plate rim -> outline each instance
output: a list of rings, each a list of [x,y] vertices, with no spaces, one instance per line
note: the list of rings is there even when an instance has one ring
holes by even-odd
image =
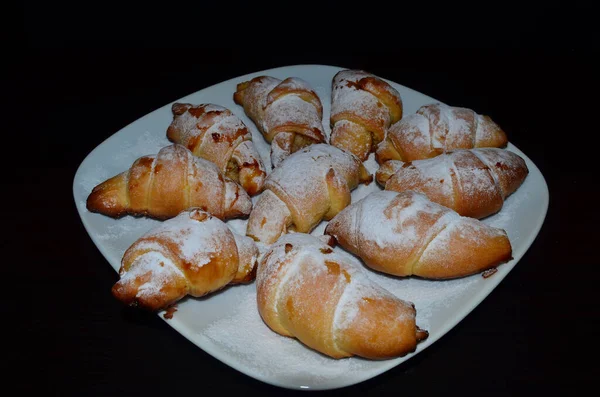
[[[495,275],[489,282],[488,286],[475,291],[466,304],[461,306],[455,311],[456,315],[437,330],[436,335],[418,344],[415,351],[404,356],[390,359],[383,365],[364,376],[357,375],[349,382],[338,383],[334,381],[324,385],[306,387],[290,385],[249,370],[219,350],[214,348],[215,344],[203,334],[193,332],[189,326],[174,318],[167,320],[158,311],[157,316],[178,332],[194,345],[206,353],[241,373],[249,377],[274,386],[294,390],[331,390],[349,387],[376,377],[400,365],[429,347],[443,337],[452,329],[465,318],[488,297],[520,261],[536,239],[545,223],[549,206],[550,196],[547,181],[538,166],[522,151],[509,141],[506,149],[513,148],[524,158],[531,172],[535,172],[542,179],[540,188],[542,199],[540,212],[532,232],[526,236],[521,244],[522,250],[516,254],[513,250],[513,258],[503,265],[510,267],[507,271]],[[107,250],[90,231],[90,226],[78,204],[77,193],[77,185],[80,179],[84,166],[93,156],[96,151],[113,140],[124,130],[129,129],[132,125],[177,102],[215,87],[240,80],[249,79],[254,76],[276,72],[292,68],[324,68],[340,70],[348,69],[335,65],[305,63],[307,64],[292,64],[251,72],[219,82],[190,93],[155,109],[132,121],[113,133],[93,148],[81,161],[73,177],[72,190],[75,206],[80,219],[89,237],[111,267]],[[438,103],[444,103],[436,99],[397,82],[378,76],[385,81],[429,98]],[[196,342],[200,339],[206,345],[202,346]]]

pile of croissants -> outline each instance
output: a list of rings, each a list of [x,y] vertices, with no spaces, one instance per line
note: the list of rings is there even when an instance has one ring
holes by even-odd
[[[265,324],[277,334],[296,338],[305,345],[332,358],[358,356],[370,359],[394,358],[415,351],[419,342],[427,338],[429,333],[416,325],[416,308],[369,279],[369,270],[400,277],[415,276],[425,279],[450,279],[491,271],[512,258],[512,246],[505,231],[487,225],[480,220],[501,210],[506,197],[519,188],[529,173],[524,159],[507,149],[507,134],[489,118],[469,109],[431,103],[404,117],[400,93],[381,78],[362,70],[342,70],[333,76],[329,136],[324,132],[322,102],[308,82],[294,76],[282,80],[264,75],[238,84],[233,98],[271,147],[269,173],[253,143],[251,130],[231,110],[215,104],[173,103],[173,119],[165,133],[171,143],[154,155],[137,158],[129,169],[95,186],[87,198],[87,210],[112,218],[145,216],[163,221],[134,242],[124,253],[113,295],[125,304],[155,311],[167,309],[186,296],[200,297],[222,289],[225,285],[256,282],[257,308]],[[359,185],[374,182],[383,187],[353,203],[351,192]],[[227,219],[248,217],[245,236],[235,232],[226,223]],[[373,151],[380,168],[372,176],[363,163]],[[310,234],[323,221],[329,221],[322,236]]]

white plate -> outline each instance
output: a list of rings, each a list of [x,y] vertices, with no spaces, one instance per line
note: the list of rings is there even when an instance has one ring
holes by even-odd
[[[255,283],[227,288],[204,299],[187,298],[179,302],[174,317],[166,322],[203,350],[242,373],[267,383],[293,389],[331,389],[352,385],[374,377],[404,362],[434,343],[473,310],[507,275],[534,241],[545,219],[549,198],[546,182],[539,170],[525,154],[509,143],[507,148],[525,159],[530,172],[522,186],[508,198],[500,212],[484,220],[488,224],[506,229],[512,245],[514,259],[498,267],[498,272],[487,279],[477,275],[450,281],[433,281],[387,277],[370,272],[374,280],[401,298],[416,303],[418,325],[428,330],[431,336],[413,352],[405,357],[382,361],[372,361],[356,358],[334,360],[308,349],[296,340],[276,335],[261,321],[256,306]],[[113,268],[118,270],[123,253],[135,240],[159,222],[151,219],[127,217],[118,220],[88,212],[85,206],[87,196],[96,184],[127,169],[140,156],[157,153],[160,148],[171,143],[166,138],[166,130],[172,119],[170,103],[119,130],[93,150],[81,164],[74,178],[73,191],[75,202],[83,223],[91,238]],[[328,133],[332,76],[342,68],[320,65],[297,65],[262,71],[235,78],[204,89],[178,100],[193,103],[215,103],[228,108],[240,117],[252,131],[255,144],[269,168],[269,146],[243,111],[233,100],[236,84],[264,74],[283,79],[290,76],[301,77],[311,84],[322,100],[324,126]],[[405,115],[413,113],[421,106],[437,100],[388,80],[401,93]],[[354,201],[379,188],[376,182],[356,189],[352,194]],[[228,224],[244,234],[246,220],[230,220]],[[365,164],[373,174],[377,166],[372,154]],[[312,232],[321,235],[327,223],[323,222]]]

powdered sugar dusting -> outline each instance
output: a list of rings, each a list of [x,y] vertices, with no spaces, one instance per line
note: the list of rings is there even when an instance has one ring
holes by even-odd
[[[98,185],[114,175],[110,175],[106,167],[99,164],[97,164],[93,173],[93,177],[87,178],[82,180],[79,186],[84,193],[85,191],[86,197],[92,191],[94,187]]]
[[[466,164],[463,163],[463,167],[458,167],[455,158],[462,156],[463,151],[457,151],[450,154],[452,158],[449,162],[457,179],[458,185],[461,190],[465,201],[468,201],[470,197],[483,196],[488,200],[492,200],[495,195],[501,195],[490,173],[489,168],[481,166],[480,162],[470,162]]]
[[[242,121],[229,110],[221,106],[213,104],[203,104],[191,107],[194,109],[202,109],[201,113],[198,117],[188,111],[174,117],[171,127],[178,131],[176,142],[180,143],[196,152],[196,148],[189,146],[191,139],[194,139],[201,135],[206,136],[202,141],[197,140],[194,146],[202,144],[206,139],[210,139],[209,143],[214,143],[213,134],[219,134],[218,137],[224,137],[230,141],[247,139],[251,139],[251,135],[248,131],[244,136],[238,136],[238,131],[247,130]],[[210,153],[201,153],[202,157],[210,156]],[[204,152],[210,150],[210,145],[204,148]]]
[[[280,186],[291,196],[298,198],[307,197],[311,195],[314,188],[323,187],[321,182],[331,167],[348,181],[354,179],[352,175],[357,175],[357,171],[359,164],[348,154],[332,146],[325,144],[316,144],[307,147],[299,151],[288,157],[283,165],[275,169],[267,179],[265,186],[267,187],[271,184],[276,184]]]
[[[438,325],[433,322],[433,317],[438,316],[446,309],[455,305],[457,300],[467,296],[468,292],[480,282],[486,282],[479,276],[473,276],[449,280],[436,281],[410,277],[402,278],[387,275],[379,273],[372,272],[368,275],[373,281],[398,297],[404,300],[415,304],[417,325],[422,328],[431,331]]]
[[[282,126],[303,126],[310,130],[316,129],[323,135],[323,129],[321,120],[314,105],[293,94],[278,97],[273,103],[269,104],[265,111],[264,126],[265,130],[269,131]]]
[[[219,241],[227,229],[226,225],[216,217],[210,217],[202,221],[195,220],[191,216],[192,213],[185,211],[159,225],[147,233],[144,237],[154,237],[171,242],[176,246],[182,258],[189,263],[192,269],[201,267],[211,261],[212,257],[216,253],[215,248],[220,245]]]
[[[107,225],[105,229],[105,233],[100,233],[95,236],[104,241],[118,240],[133,235],[140,235],[140,231],[144,232],[159,224],[159,221],[149,218],[139,218],[132,222],[125,222],[117,220]]]
[[[505,199],[502,209],[497,213],[489,217],[482,219],[482,222],[492,227],[498,228],[506,231],[513,246],[518,243],[521,237],[521,234],[518,229],[509,228],[515,221],[515,219],[518,215],[522,205],[531,199],[531,193],[521,187],[521,191],[520,194],[512,194]]]
[[[422,238],[417,232],[416,226],[421,213],[434,214],[442,214],[448,210],[440,206],[435,205],[420,194],[411,194],[411,203],[407,206],[390,206],[393,200],[398,197],[398,193],[390,191],[382,191],[371,194],[359,202],[353,204],[359,207],[358,230],[363,240],[373,240],[381,249],[391,245],[400,249],[412,251]]]
[[[353,280],[347,285],[338,303],[334,319],[334,329],[340,330],[347,329],[352,323],[359,311],[359,305],[363,298],[383,298],[393,296],[386,291],[380,285],[376,284],[363,273],[362,268],[359,263],[355,263],[356,269],[350,268],[346,270],[350,272]]]
[[[170,284],[173,277],[184,277],[182,272],[167,258],[159,252],[153,251],[149,251],[137,257],[135,261],[130,266],[129,271],[124,272],[120,278],[120,283],[127,289],[131,288],[129,284],[135,284],[137,279],[147,279],[146,282],[138,287],[136,297],[141,298],[147,298],[161,295],[162,286]]]
[[[429,120],[421,114],[413,114],[404,117],[399,121],[391,126],[389,130],[390,135],[393,142],[398,142],[401,147],[408,145],[420,148],[428,148],[432,144],[432,140]]]
[[[382,128],[389,126],[391,122],[389,110],[379,102],[378,98],[368,91],[356,87],[355,84],[361,79],[365,77],[371,77],[372,75],[361,71],[353,70],[348,70],[339,73],[334,79],[333,84],[331,115],[332,119],[336,119],[341,113],[351,114],[369,120]]]
[[[246,373],[295,387],[303,385],[332,387],[357,378],[364,378],[389,364],[389,360],[378,362],[356,358],[335,360],[312,351],[294,339],[277,335],[264,324],[257,311],[255,285],[251,284],[228,289],[205,300],[188,299],[180,303],[176,315],[182,328],[198,334],[191,339],[201,346],[210,339],[215,351],[234,364],[238,364]],[[128,246],[140,236],[161,222],[152,219],[127,216],[118,220],[85,211],[85,199],[93,187],[130,166],[137,157],[157,153],[160,148],[169,144],[165,132],[171,117],[170,109],[164,109],[139,124],[134,125],[114,140],[112,145],[94,156],[85,165],[74,189],[77,205],[89,231],[111,264],[117,263]],[[499,266],[497,274],[487,279],[477,275],[451,280],[435,281],[409,277],[401,278],[368,271],[368,277],[401,299],[414,302],[417,310],[417,324],[422,328],[429,330],[434,342],[465,308],[473,305],[472,296],[485,292],[489,288],[482,283],[493,283],[505,268]],[[491,226],[505,228],[518,249],[522,249],[521,240],[527,241],[530,236],[528,225],[535,223],[534,209],[540,198],[539,178],[528,181],[514,194],[507,198],[500,212],[482,220]],[[327,68],[322,77],[308,78],[323,102],[324,119],[328,119],[331,94],[330,79]],[[254,135],[256,147],[270,173],[270,147],[252,124],[246,123]],[[405,88],[402,94],[408,93],[405,110],[415,111],[429,99]],[[368,185],[360,185],[352,193],[353,203],[380,188],[375,182]],[[226,222],[231,228],[243,234],[247,223],[246,219],[233,219]],[[209,100],[215,91],[218,99],[220,93],[213,90],[195,94],[193,98],[199,101]],[[234,108],[231,99],[231,87],[229,83],[221,100],[224,105]],[[372,174],[378,169],[371,155],[364,164]],[[327,222],[323,222],[310,234],[321,235]],[[259,248],[263,254],[269,247],[259,242]],[[288,75],[288,69],[275,76],[282,78]],[[478,129],[478,134],[491,131]],[[323,129],[330,131],[326,122]],[[253,203],[261,196],[252,197]],[[524,226],[522,219],[526,219],[528,223]]]
[[[135,159],[147,155],[154,155],[158,153],[160,149],[171,144],[166,137],[166,135],[160,136],[147,130],[146,130],[133,140],[127,140],[120,145],[120,150],[114,152],[112,162],[119,163],[128,160],[133,159],[129,165],[131,165]]]
[[[251,369],[253,373],[263,376],[276,376],[291,379],[300,379],[308,377],[316,377],[316,382],[325,382],[330,379],[353,372],[357,373],[373,365],[371,361],[358,358],[351,358],[335,360],[312,350],[293,338],[281,336],[267,327],[257,310],[256,291],[251,289],[247,298],[242,301],[233,315],[219,320],[211,324],[203,331],[203,335],[222,348],[232,352],[241,362],[246,367]],[[316,374],[314,368],[320,368]]]
[[[503,134],[494,122],[476,114],[472,109],[449,106],[438,103],[434,103],[421,106],[414,115],[406,116],[390,128],[390,139],[400,153],[405,153],[410,161],[430,157],[432,152],[437,153],[442,153],[460,148],[464,149],[489,145],[493,146],[501,143],[498,137]]]

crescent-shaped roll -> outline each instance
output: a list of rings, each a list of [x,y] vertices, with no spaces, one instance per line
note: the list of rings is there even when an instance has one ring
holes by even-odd
[[[227,285],[251,282],[255,277],[258,249],[251,239],[232,232],[224,222],[204,211],[194,208],[182,212],[177,216],[164,221],[134,242],[124,253],[119,271],[120,279],[112,288],[112,295],[129,306],[135,306],[154,311],[163,309],[186,296],[200,297],[223,288]]]
[[[376,173],[376,180],[388,190],[399,192],[411,190],[423,193],[431,200],[452,209],[461,215],[480,219],[498,212],[503,206],[504,200],[521,186],[529,172],[524,159],[515,153],[505,149],[491,148],[459,149],[428,159],[405,162],[391,160],[383,164]]]
[[[237,85],[234,97],[234,102],[242,106],[247,116],[251,119],[267,141],[271,144],[271,160],[273,167],[277,167],[286,157],[304,147],[312,144],[325,142],[326,138],[322,123],[323,111],[320,98],[305,80],[295,77],[289,77],[282,81],[270,76],[260,76]]]
[[[361,258],[367,266],[375,270],[397,276],[409,276],[413,275],[433,279],[447,279],[468,276],[497,266],[512,258],[512,247],[505,230],[492,227],[476,219],[461,216],[447,208],[432,202],[422,194],[410,191],[400,193],[389,191],[380,191],[368,195],[345,209],[330,221],[325,230],[325,234],[333,236],[342,247]]]
[[[414,114],[405,117],[390,127],[384,141],[380,143],[376,151],[376,159],[378,163],[382,164],[389,160],[411,161],[434,157],[448,151],[459,149],[465,149],[485,147],[505,147],[508,142],[506,134],[489,116],[479,115],[470,109],[450,106],[437,103],[423,106]]]
[[[292,228],[297,232],[308,233],[324,219],[329,220],[350,203],[352,190],[360,183],[368,183],[372,181],[372,177],[357,157],[347,152],[327,144],[315,144],[304,148],[291,155],[267,177],[263,193],[258,199],[248,219],[246,235],[265,244],[271,244]]]
[[[194,105],[187,103],[174,103],[172,107],[173,119],[167,130],[167,136],[170,141],[184,145],[195,155],[215,163],[222,173],[232,180],[240,184],[249,195],[255,195],[261,191],[266,174],[262,161],[252,141],[252,135],[243,122],[227,108],[213,104],[206,104]]]
[[[355,258],[341,250],[335,250],[318,238],[307,234],[294,233],[283,236],[267,250],[258,265],[256,278],[258,310],[264,322],[277,334],[296,338],[310,348],[334,358],[357,356],[373,359],[384,359],[402,356],[414,351],[418,343],[427,338],[428,332],[420,329],[416,324],[416,311],[413,304],[402,300],[369,279],[361,263]]]
[[[127,215],[152,217],[158,219],[166,219],[174,217],[184,210],[193,207],[198,207],[223,220],[248,215],[252,207],[252,201],[240,185],[225,177],[214,163],[195,156],[184,145],[174,144],[162,148],[157,155],[144,156],[137,159],[129,169],[95,186],[87,199],[87,210],[116,218]]]
[[[332,131],[330,140],[331,144],[354,154],[362,161],[366,160],[368,156],[385,137],[387,129],[402,118],[403,108],[401,97],[398,91],[382,79],[370,73],[360,70],[342,70],[335,75],[332,81],[332,98],[330,122]]]

